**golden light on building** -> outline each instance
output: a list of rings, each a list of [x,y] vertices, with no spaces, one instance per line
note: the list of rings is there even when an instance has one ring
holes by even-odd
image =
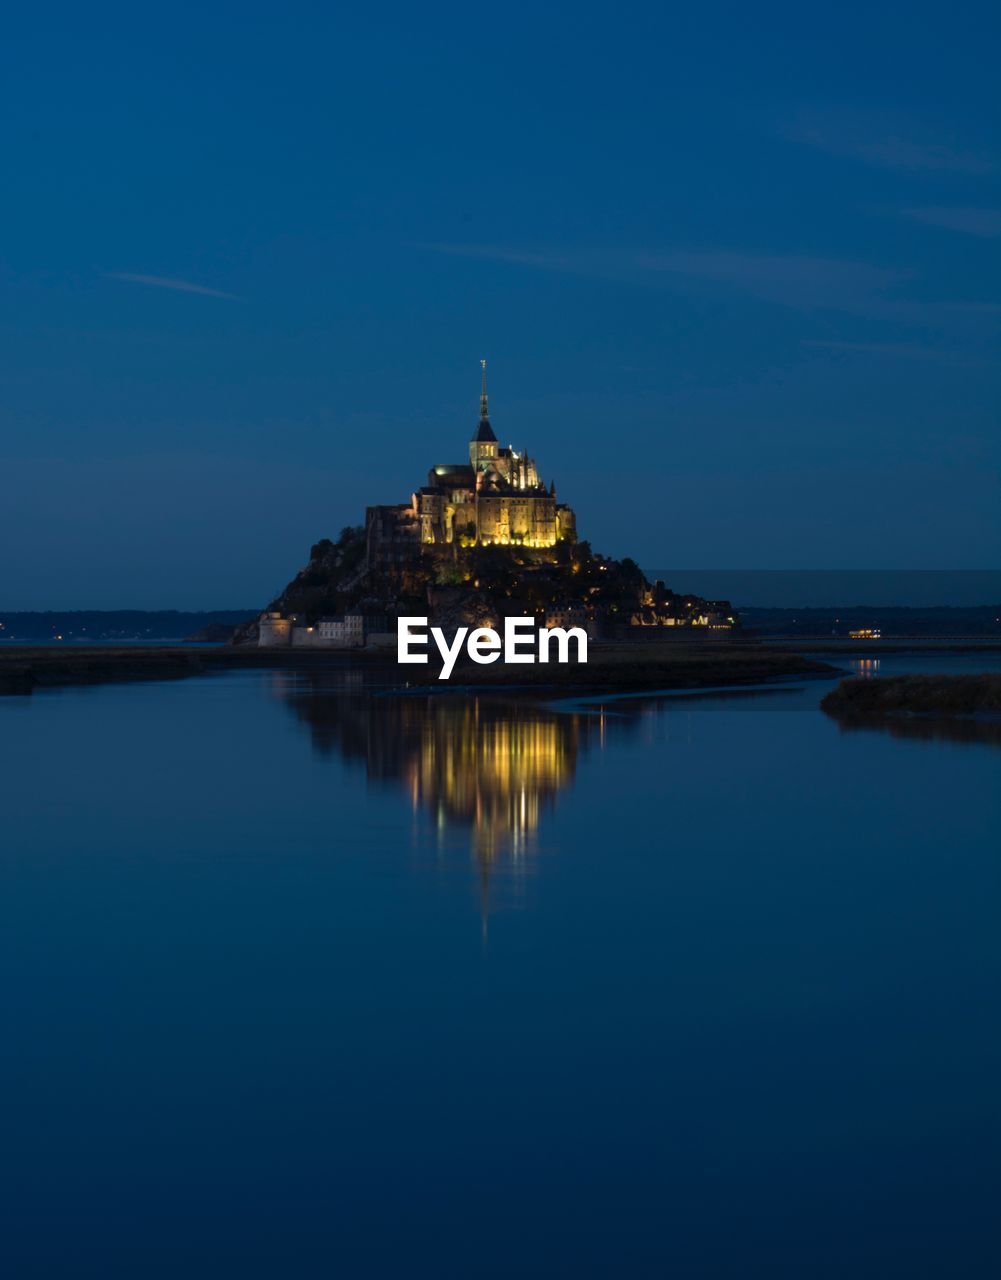
[[[557,501],[555,485],[543,482],[536,462],[526,451],[500,445],[490,422],[484,363],[479,419],[468,445],[468,463],[438,463],[429,468],[426,485],[413,492],[408,505],[368,507],[366,524],[370,559],[377,563],[382,559],[393,560],[403,546],[516,546],[531,550],[547,550],[564,541],[576,541],[576,519],[572,508]]]
[[[363,761],[371,783],[388,782],[401,788],[418,823],[414,829],[418,844],[427,844],[419,820],[428,822],[438,849],[447,853],[451,835],[465,832],[484,895],[498,873],[505,883],[517,883],[524,876],[544,814],[554,806],[559,792],[572,783],[583,746],[604,741],[605,716],[590,712],[561,712],[493,696],[466,698],[413,694],[397,697],[370,698],[345,683],[336,690],[304,691],[300,683],[287,690],[287,702],[310,730],[315,751]]]

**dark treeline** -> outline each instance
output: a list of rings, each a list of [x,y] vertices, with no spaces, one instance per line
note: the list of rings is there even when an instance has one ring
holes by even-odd
[[[150,640],[168,639],[181,640],[211,628],[232,628],[257,615],[257,610],[182,611],[174,610],[146,611],[141,610],[36,611],[0,612],[0,638],[12,641],[37,641],[61,638],[65,641]]]
[[[866,627],[880,628],[884,636],[936,636],[1001,637],[1001,605],[913,608],[869,605],[825,608],[740,608],[740,617],[745,628],[766,635],[813,636],[847,635],[849,630]],[[257,617],[259,609],[194,611],[158,610],[9,611],[0,613],[0,640],[31,641],[62,639],[80,641],[184,639],[208,629],[233,628]]]

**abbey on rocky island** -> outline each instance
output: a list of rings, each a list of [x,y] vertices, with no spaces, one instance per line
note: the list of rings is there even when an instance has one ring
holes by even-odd
[[[527,452],[500,445],[490,422],[484,360],[479,418],[468,447],[468,462],[435,465],[408,503],[367,507],[365,528],[347,526],[336,543],[325,538],[312,547],[309,562],[247,630],[247,639],[265,646],[356,648],[395,645],[397,619],[427,615],[439,628],[490,628],[499,617],[533,618],[540,628],[584,628],[589,637],[615,635],[638,628],[682,628],[716,632],[732,630],[736,622],[728,602],[675,594],[659,581],[651,584],[633,560],[617,561],[594,553],[586,541],[578,541],[574,510],[557,500],[555,485],[542,482],[536,462]]]
[[[484,359],[479,420],[469,444],[469,463],[434,465],[428,473],[428,483],[413,493],[410,504],[368,507],[366,517],[369,564],[386,563],[406,558],[424,545],[457,544],[461,546],[511,545],[542,549],[576,539],[576,523],[573,509],[557,501],[555,484],[545,485],[540,479],[536,461],[526,453],[499,444],[490,422]]]

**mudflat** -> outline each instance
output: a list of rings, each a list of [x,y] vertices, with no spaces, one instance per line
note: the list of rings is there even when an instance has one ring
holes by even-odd
[[[315,670],[357,668],[377,670],[402,684],[440,685],[437,665],[399,667],[392,652],[268,649],[226,646],[194,649],[181,646],[78,647],[68,648],[14,647],[0,650],[0,694],[29,694],[33,689],[69,685],[185,678],[229,669],[272,668]],[[754,683],[776,678],[831,674],[836,670],[825,663],[770,645],[731,643],[666,644],[633,642],[590,646],[587,665],[533,664],[480,666],[469,661],[456,666],[450,685],[527,686],[591,689],[691,688]]]

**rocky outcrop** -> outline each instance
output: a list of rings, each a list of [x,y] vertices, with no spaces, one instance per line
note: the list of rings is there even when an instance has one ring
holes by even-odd
[[[357,602],[355,598],[364,587],[364,575],[358,576],[365,565],[365,537],[363,528],[345,527],[336,542],[323,538],[311,548],[309,561],[279,595],[265,606],[262,612],[276,612],[286,616],[298,615],[312,622],[322,616],[342,613]],[[257,644],[259,637],[259,622],[257,617],[235,629],[230,642],[237,645]]]
[[[441,627],[489,625],[502,616],[573,617],[575,624],[594,624],[609,634],[663,627],[727,631],[735,624],[729,602],[677,595],[660,582],[651,584],[632,559],[619,561],[593,553],[588,543],[565,541],[545,550],[517,545],[460,546],[456,544],[419,546],[396,562],[369,563],[363,529],[346,528],[335,543],[325,539],[313,546],[309,562],[264,610],[311,627],[323,617],[353,613],[388,616],[429,615]],[[260,626],[257,619],[236,630],[234,644],[257,644]]]

